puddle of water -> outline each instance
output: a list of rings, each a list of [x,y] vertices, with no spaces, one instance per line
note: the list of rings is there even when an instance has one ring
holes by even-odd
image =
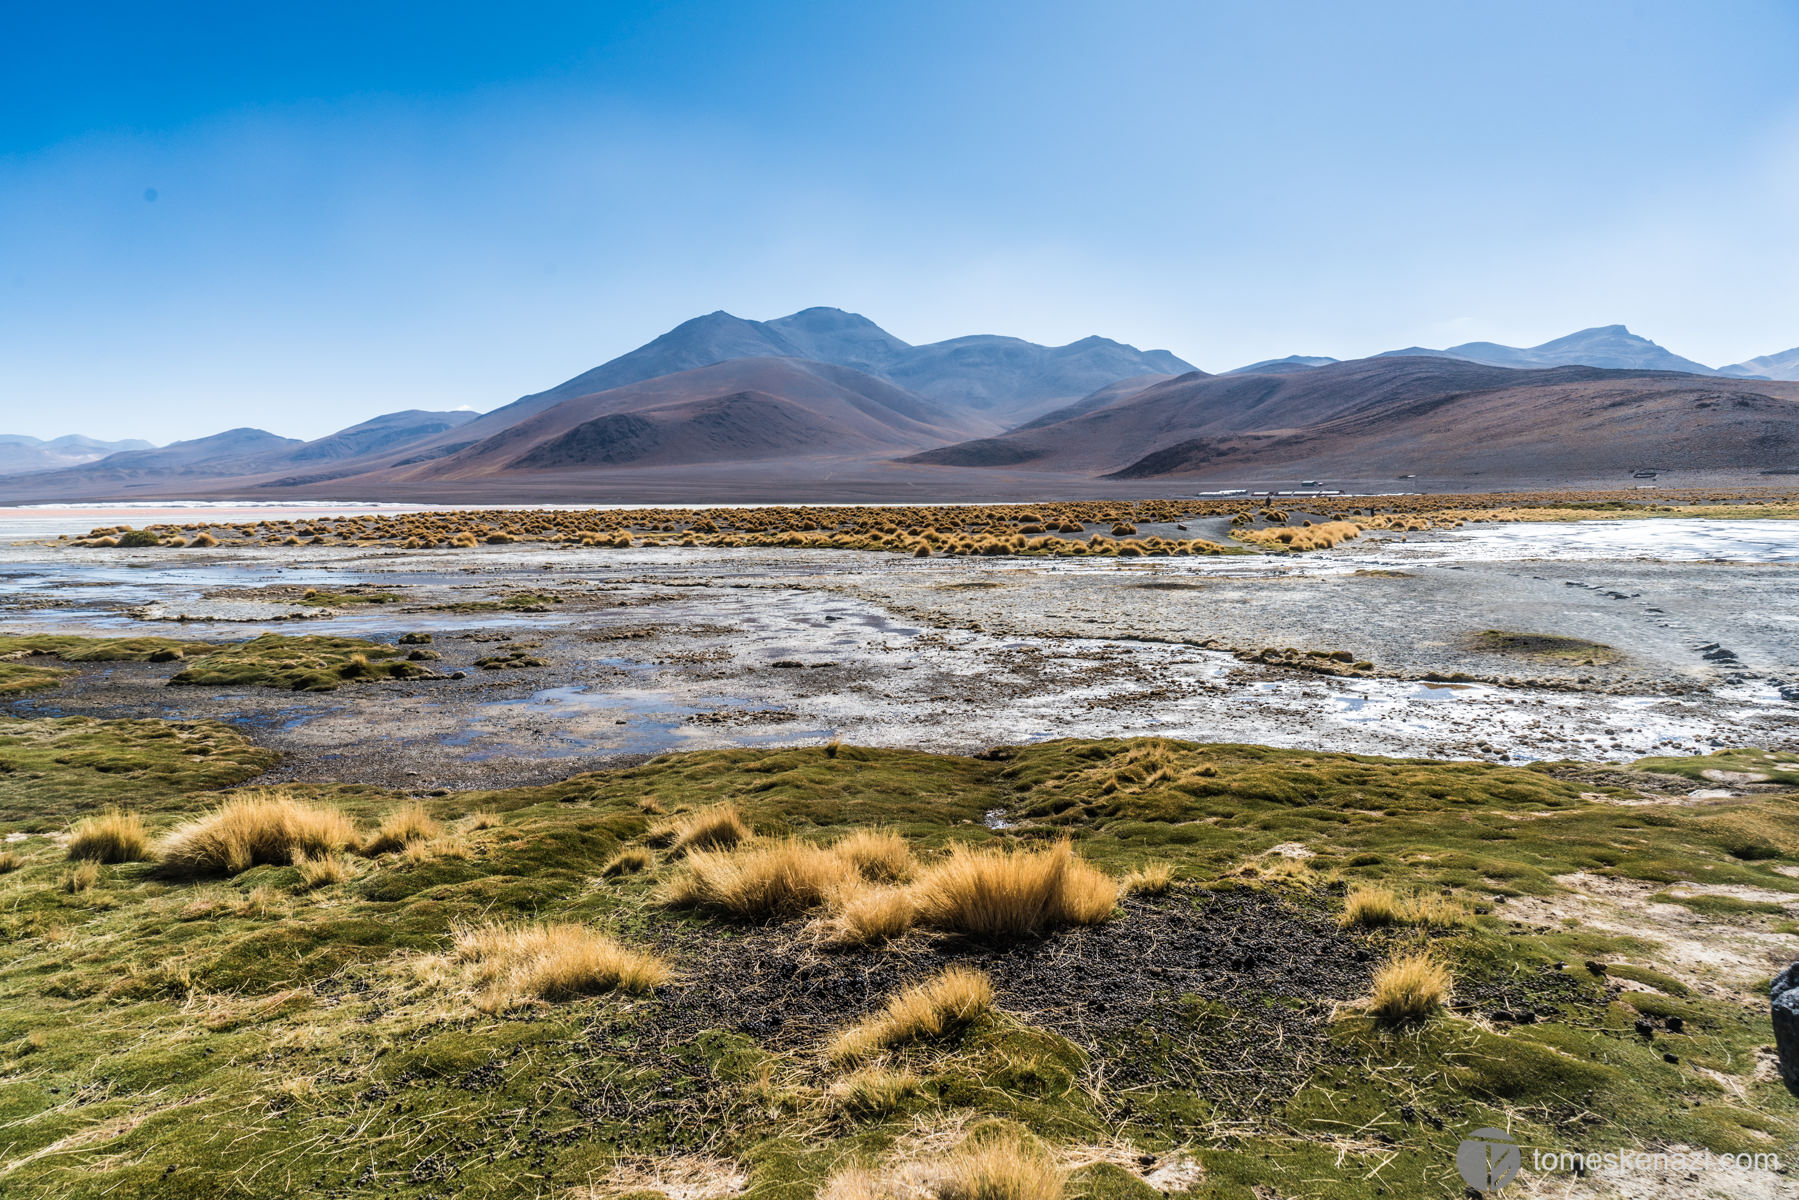
[[[523,699],[494,701],[479,706],[475,715],[461,730],[438,739],[441,746],[473,748],[468,758],[478,761],[499,755],[542,757],[575,757],[600,753],[653,754],[720,742],[720,727],[689,722],[688,717],[722,711],[755,713],[779,711],[779,705],[732,697],[714,696],[683,700],[665,692],[637,689],[600,692],[580,684],[542,689]],[[822,741],[834,735],[831,729],[798,727],[783,721],[760,733],[733,728],[726,742],[737,746]],[[533,736],[528,744],[517,740],[521,721]]]

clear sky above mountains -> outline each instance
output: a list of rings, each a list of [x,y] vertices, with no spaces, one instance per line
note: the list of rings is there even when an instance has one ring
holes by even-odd
[[[1398,4],[922,3],[892,4],[0,5],[0,432],[172,439],[247,423],[306,437],[396,408],[492,407],[570,377],[704,311],[768,318],[820,303],[860,311],[912,343],[986,331],[1057,344],[1096,332],[1219,370],[1291,353],[1354,357],[1397,347],[1488,340],[1526,346],[1587,326],[1617,322],[1713,366],[1799,345],[1799,8],[1789,3]]]

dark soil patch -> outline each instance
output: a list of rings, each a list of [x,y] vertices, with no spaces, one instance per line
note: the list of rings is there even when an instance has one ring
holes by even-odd
[[[886,950],[836,952],[813,946],[798,922],[763,927],[685,926],[666,929],[657,947],[681,963],[683,979],[633,1015],[633,1029],[645,1044],[679,1044],[711,1028],[743,1033],[769,1049],[792,1050],[821,1046],[830,1034],[879,1007],[892,992],[953,962],[978,966],[993,977],[998,1007],[1070,1039],[1090,1056],[1090,1071],[1113,1088],[1147,1085],[1194,1088],[1254,1109],[1293,1094],[1327,1051],[1327,1024],[1334,1005],[1365,993],[1378,955],[1362,940],[1336,928],[1325,899],[1306,893],[1241,889],[1214,892],[1191,890],[1151,899],[1128,897],[1114,920],[1006,948],[918,937]]]

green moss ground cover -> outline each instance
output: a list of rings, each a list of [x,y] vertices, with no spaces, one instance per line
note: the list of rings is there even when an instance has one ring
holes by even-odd
[[[1745,776],[1740,782],[1773,782],[1786,785],[1799,785],[1799,754],[1785,753],[1772,754],[1758,749],[1725,749],[1706,756],[1647,758],[1634,764],[1638,769],[1679,775],[1703,784],[1719,782],[1722,778],[1717,771]]]
[[[343,879],[311,886],[295,866],[261,866],[218,882],[176,883],[150,863],[107,866],[90,889],[70,892],[61,848],[42,837],[15,843],[23,864],[0,877],[0,1193],[23,1196],[573,1196],[628,1169],[639,1183],[710,1162],[742,1173],[748,1197],[810,1197],[846,1159],[888,1162],[950,1144],[985,1122],[1023,1128],[1081,1166],[1069,1196],[1146,1197],[1139,1158],[1199,1163],[1188,1194],[1215,1198],[1461,1196],[1454,1145],[1479,1124],[1512,1128],[1523,1144],[1598,1150],[1678,1142],[1720,1150],[1791,1152],[1799,1132],[1794,1100],[1756,1068],[1770,1033],[1761,996],[1688,987],[1640,941],[1573,926],[1523,930],[1502,920],[1495,896],[1556,896],[1568,871],[1667,884],[1699,879],[1797,895],[1799,799],[1783,790],[1706,808],[1595,802],[1549,771],[1154,740],[1057,741],[973,758],[847,747],[692,752],[546,786],[426,797],[444,832],[408,851],[354,860]],[[869,825],[898,831],[924,862],[955,843],[1029,844],[1063,836],[1108,873],[1167,864],[1177,879],[1167,896],[1127,898],[1108,923],[1026,945],[974,946],[916,936],[881,950],[821,951],[802,918],[758,926],[664,908],[657,895],[680,866],[661,850],[651,870],[603,879],[602,866],[668,816],[728,800],[761,834],[823,841]],[[211,726],[212,753],[186,752],[203,727],[73,721],[0,724],[6,829],[45,828],[111,803],[141,811],[158,837],[243,777],[250,748]],[[669,956],[677,977],[648,997],[604,995],[485,1011],[452,939],[468,923],[578,921]],[[897,1082],[860,1087],[822,1053],[828,1033],[876,1008],[889,982],[949,961],[979,964],[995,978],[997,1011],[951,1037],[899,1047],[882,1062]],[[1391,953],[1422,944],[1450,964],[1457,981],[1453,1007],[1417,1027],[1378,1026],[1356,1004],[1369,972]],[[1345,886],[1360,883],[1444,892],[1468,905],[1468,922],[1434,930],[1338,930]],[[338,806],[369,828],[404,799],[374,788],[310,786],[289,793]],[[94,761],[110,747],[136,765],[102,790]],[[1760,910],[1728,913],[1731,923],[1776,922]],[[1496,1009],[1530,1010],[1531,1021],[1492,1019]],[[1317,971],[1269,970],[1310,955]]]
[[[32,660],[51,659],[75,663],[118,661],[176,661],[185,655],[203,653],[213,648],[209,644],[154,637],[100,638],[65,635],[0,635],[0,696],[19,694],[55,686],[73,674],[71,670]]]
[[[418,678],[429,674],[429,670],[405,659],[407,650],[388,644],[350,637],[312,636],[294,637],[268,633],[246,642],[221,648],[193,662],[169,680],[170,684],[201,686],[266,686],[299,691],[329,691],[351,682]]]
[[[317,589],[308,589],[299,600],[299,604],[316,607],[341,607],[359,605],[383,605],[401,602],[404,597],[398,593],[378,590],[344,591],[329,591]]]
[[[191,811],[197,803],[194,794],[243,783],[271,767],[279,756],[254,744],[226,724],[199,721],[119,720],[73,717],[27,719],[0,717],[0,819],[8,831],[40,831],[59,828],[73,820],[121,803],[143,813]]]

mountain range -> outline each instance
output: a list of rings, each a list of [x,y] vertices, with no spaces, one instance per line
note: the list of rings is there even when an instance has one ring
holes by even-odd
[[[1736,476],[1799,470],[1799,348],[1713,370],[1616,326],[1595,327],[1527,349],[1472,342],[1442,350],[1414,347],[1347,362],[1299,354],[1209,375],[1165,350],[1143,350],[1098,336],[1055,347],[986,334],[912,346],[856,313],[814,307],[769,322],[711,312],[571,379],[488,412],[412,410],[390,413],[309,442],[246,427],[162,447],[81,439],[0,438],[0,502],[144,498],[271,497],[471,501],[959,498],[1161,490],[1203,482],[1274,483],[1307,474],[1368,483],[1414,477],[1430,487],[1613,481],[1647,469]]]
[[[153,449],[152,443],[140,440],[103,441],[78,435],[67,435],[46,441],[25,435],[0,435],[0,474],[48,470],[92,462],[118,452]]]

